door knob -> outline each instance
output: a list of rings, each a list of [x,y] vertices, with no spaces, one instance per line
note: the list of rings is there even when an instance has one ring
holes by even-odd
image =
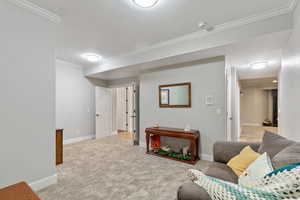
[[[96,114],[96,117],[100,117],[100,114]]]

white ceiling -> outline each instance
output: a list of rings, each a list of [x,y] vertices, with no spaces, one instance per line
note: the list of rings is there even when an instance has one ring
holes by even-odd
[[[185,65],[190,66],[195,61],[199,62],[201,60],[218,56],[225,56],[227,64],[230,66],[236,67],[239,75],[240,79],[252,79],[272,77],[277,77],[281,64],[281,50],[285,42],[288,38],[290,34],[290,29],[285,31],[268,34],[241,42],[206,49],[188,54],[176,56],[168,58],[156,60],[140,64],[133,65],[131,66],[118,68],[113,70],[108,70],[100,73],[96,73],[90,77],[106,80],[110,80],[121,79],[131,77],[136,77],[145,72],[156,70],[162,70],[166,68],[172,68],[177,66],[184,67]],[[269,62],[268,68],[261,70],[252,70],[249,64],[261,60],[265,60]]]
[[[219,1],[221,0],[160,0],[156,7],[149,9],[144,9],[136,7],[131,0],[89,0],[85,1],[81,0],[29,0],[32,2],[61,16],[62,21],[58,26],[57,57],[64,60],[88,66],[90,66],[80,58],[80,54],[87,52],[94,52],[100,54],[105,58],[115,57],[139,49],[168,40],[194,32],[199,30],[197,26],[199,21],[205,21],[212,25],[219,25],[234,20],[266,12],[275,9],[287,7],[293,0],[253,0],[249,1],[233,0]]]
[[[288,38],[290,33],[289,31],[284,31],[286,32],[276,33],[242,42],[234,44],[230,46],[227,51],[227,58],[230,65],[237,68],[240,79],[251,79],[271,77],[277,77],[281,66],[282,51],[281,50]],[[266,61],[269,63],[265,69],[255,70],[251,69],[251,64],[260,61]]]
[[[279,79],[276,77],[270,77],[272,78],[268,78],[252,79],[245,79],[240,81],[240,83],[241,89],[246,88],[252,87],[264,89],[274,89],[278,88],[278,83],[274,83],[273,81]]]

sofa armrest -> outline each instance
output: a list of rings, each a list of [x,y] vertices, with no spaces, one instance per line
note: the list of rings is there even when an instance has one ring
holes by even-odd
[[[177,192],[177,200],[211,200],[210,196],[209,195],[204,188],[203,188],[196,184],[191,181],[185,183],[181,186],[180,186]]]
[[[242,149],[247,146],[250,146],[253,150],[257,152],[259,148],[260,144],[261,143],[257,143],[239,142],[216,142],[214,145],[214,150],[213,148],[214,154],[214,161],[226,164],[230,159],[239,154]]]

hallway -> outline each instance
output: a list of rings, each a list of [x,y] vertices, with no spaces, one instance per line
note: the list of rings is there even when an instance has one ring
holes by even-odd
[[[263,138],[264,133],[265,131],[269,131],[274,133],[278,133],[278,128],[276,127],[257,126],[256,126],[242,126],[241,129],[241,133],[239,141],[248,142],[261,142]]]

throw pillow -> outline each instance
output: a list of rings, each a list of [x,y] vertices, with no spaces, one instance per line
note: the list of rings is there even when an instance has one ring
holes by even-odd
[[[296,168],[299,168],[300,167],[300,163],[293,163],[293,164],[286,166],[283,167],[275,170],[272,172],[266,175],[265,178],[270,177],[271,177],[278,174],[286,171],[290,171]],[[298,176],[298,181],[300,181],[299,178]],[[299,175],[298,173],[297,175]],[[287,176],[286,178],[288,178]],[[300,185],[299,186],[300,188]]]
[[[248,168],[251,163],[257,159],[257,158],[261,155],[250,148],[252,147],[248,146],[247,145],[240,153],[240,154],[232,158],[227,164],[235,173],[238,177],[239,176]]]
[[[276,169],[295,163],[300,163],[300,143],[296,143],[292,145],[287,147],[274,156],[274,157],[272,160],[272,162],[275,168]]]
[[[271,159],[279,152],[288,146],[294,143],[294,142],[287,139],[277,134],[266,131],[263,138],[263,141],[258,151],[261,154],[267,152]]]
[[[256,184],[257,180],[262,178],[267,174],[271,173],[273,170],[272,164],[270,159],[266,152],[264,153],[255,160],[240,176],[239,179],[239,184],[243,186],[251,187]]]

